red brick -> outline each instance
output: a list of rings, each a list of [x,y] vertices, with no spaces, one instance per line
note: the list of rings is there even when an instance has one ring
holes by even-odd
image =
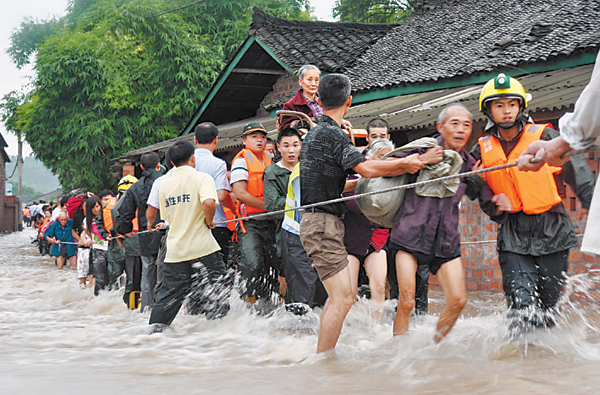
[[[587,295],[585,293],[581,292],[575,292],[572,294],[572,298],[578,300],[585,301],[589,300]]]
[[[126,163],[123,167],[123,176],[130,175],[134,175],[135,171],[135,167],[134,165],[130,163]]]
[[[575,264],[574,271],[575,274],[584,274],[588,272],[587,267],[585,264],[581,264],[577,263],[579,264]]]
[[[575,251],[571,250],[569,254],[569,260],[573,262],[581,262],[582,260],[582,253],[579,251]]]
[[[593,290],[589,292],[589,300],[595,301],[596,302],[600,302],[600,291],[594,290]]]
[[[478,285],[478,289],[479,291],[483,290],[483,284],[479,283]]]
[[[483,274],[481,270],[474,270],[473,273],[473,278],[476,280],[481,280],[483,278]]]
[[[467,289],[470,290],[477,290],[477,283],[473,281],[467,281]]]
[[[588,160],[587,163],[590,168],[593,172],[598,172],[599,168],[598,163],[599,162],[598,159],[590,159],[592,160]]]
[[[575,204],[575,199],[573,198],[565,198],[564,200],[563,198],[563,203],[566,209],[570,211],[576,210],[575,209],[576,205]]]
[[[491,266],[494,267],[500,267],[498,258],[492,258],[492,259],[491,263],[492,262]]]
[[[496,290],[500,288],[500,282],[498,280],[494,280],[490,282],[490,289]]]
[[[472,252],[472,256],[476,258],[482,258],[483,256],[481,249],[473,249]]]
[[[582,260],[585,262],[594,263],[596,262],[596,258],[593,256],[588,254],[582,253]]]
[[[476,269],[478,267],[477,262],[475,259],[467,259],[467,267],[470,269]]]
[[[498,279],[502,279],[502,273],[500,269],[494,269],[494,278]]]
[[[471,227],[471,235],[476,236],[480,236],[482,235],[482,231],[480,227]]]

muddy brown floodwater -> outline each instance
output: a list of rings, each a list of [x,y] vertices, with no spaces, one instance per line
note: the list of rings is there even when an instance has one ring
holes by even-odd
[[[335,356],[327,358],[315,355],[319,311],[299,318],[279,310],[269,317],[255,316],[237,298],[233,298],[231,313],[221,322],[208,322],[201,317],[179,314],[173,324],[173,329],[162,334],[148,335],[148,315],[125,309],[120,292],[106,292],[95,298],[90,289],[79,290],[74,270],[56,271],[52,258],[41,258],[30,243],[34,231],[27,231],[0,237],[0,394],[59,394],[63,395],[122,394],[353,394],[388,393],[411,394],[595,394],[600,392],[600,315],[597,306],[582,308],[563,302],[564,316],[553,330],[541,331],[516,339],[508,335],[503,297],[500,293],[470,292],[468,306],[450,335],[438,346],[431,341],[443,298],[441,291],[430,291],[430,315],[412,323],[409,334],[396,338],[391,337],[392,301],[387,306],[388,312],[384,325],[374,324],[370,318],[368,301],[360,300],[352,309],[346,321]],[[584,292],[591,279],[584,277],[569,278],[569,287]]]

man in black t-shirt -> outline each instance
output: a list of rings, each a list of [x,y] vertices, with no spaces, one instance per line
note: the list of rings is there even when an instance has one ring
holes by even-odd
[[[339,74],[330,74],[321,79],[318,90],[319,102],[325,110],[319,124],[308,133],[304,141],[300,157],[300,167],[301,201],[302,205],[317,203],[339,198],[344,188],[347,174],[353,170],[366,178],[389,176],[396,176],[407,172],[414,173],[424,167],[417,154],[400,159],[391,159],[384,161],[367,160],[358,152],[340,126],[351,105],[350,82],[346,76]],[[329,297],[322,311],[317,353],[333,350],[340,335],[344,320],[354,301],[348,265],[347,252],[344,245],[344,226],[341,220],[346,212],[346,203],[325,204],[304,212],[300,227],[300,236],[303,246],[317,271],[326,289]]]

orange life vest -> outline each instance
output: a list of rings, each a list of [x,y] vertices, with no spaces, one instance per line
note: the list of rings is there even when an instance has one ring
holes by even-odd
[[[236,218],[235,214],[228,208],[227,207],[223,207],[223,209],[225,216],[226,220],[232,220]],[[227,223],[227,227],[231,232],[235,231],[236,227],[236,223],[235,221],[233,222],[229,222]]]
[[[133,232],[138,232],[140,231],[138,221],[138,215],[139,209],[136,209],[136,213],[134,219],[132,220]]]
[[[104,227],[105,228],[107,232],[112,233],[111,232],[113,228],[113,221],[111,211],[113,207],[114,207],[118,200],[114,197],[111,197],[108,204],[102,209],[102,216]]]
[[[243,149],[234,157],[233,161],[243,156],[246,161],[249,175],[247,186],[247,191],[252,195],[260,200],[264,201],[264,186],[263,177],[265,168],[271,164],[271,158],[267,153],[263,153],[264,165],[249,149]],[[243,217],[248,215],[246,214],[259,213],[263,213],[267,210],[258,209],[238,202],[238,209]]]
[[[44,218],[42,222],[38,225],[38,233],[43,233],[42,230],[44,227],[50,220],[49,218]]]
[[[29,208],[25,208],[24,210],[23,208],[23,216],[27,217],[30,216],[31,216],[31,214]]]
[[[547,211],[552,207],[561,202],[553,175],[561,171],[561,167],[551,167],[545,164],[539,172],[527,172],[519,171],[517,167],[513,167],[487,173],[486,180],[495,195],[503,193],[509,198],[513,208],[512,213],[522,211],[527,214],[539,214]],[[545,128],[552,126],[548,124],[541,125],[533,124],[526,124],[518,143],[507,158],[499,140],[495,137],[490,135],[481,137],[479,141],[482,162],[486,168],[514,162],[532,142],[539,140]]]

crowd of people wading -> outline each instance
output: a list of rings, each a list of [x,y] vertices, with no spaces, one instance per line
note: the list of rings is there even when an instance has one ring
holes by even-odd
[[[518,80],[500,73],[483,87],[479,98],[480,109],[489,121],[484,134],[468,153],[465,148],[472,131],[472,114],[460,103],[449,104],[440,111],[437,124],[438,137],[419,139],[396,151],[385,119],[375,118],[367,124],[367,147],[355,147],[347,133],[353,126],[344,118],[352,103],[350,79],[340,73],[321,76],[318,68],[307,64],[298,71],[300,90],[283,108],[307,114],[310,121],[290,117],[280,119],[276,143],[267,139],[267,131],[259,124],[246,124],[241,135],[244,147],[229,164],[214,155],[220,133],[214,123],[206,122],[196,125],[194,144],[181,139],[170,146],[162,164],[158,153],[144,153],[139,161],[141,179],[128,174],[120,180],[116,196],[110,189],[61,198],[53,207],[40,200],[24,210],[25,221],[38,229],[39,251],[55,257],[57,268],[76,269],[79,287],[99,292],[122,292],[126,308],[150,311],[151,333],[161,332],[170,326],[183,304],[186,314],[202,315],[209,320],[222,318],[228,313],[230,298],[239,297],[259,315],[281,308],[294,315],[304,315],[316,307],[322,308],[317,353],[334,349],[346,316],[359,296],[370,298],[372,320],[383,322],[385,298],[398,299],[393,325],[393,336],[407,332],[412,314],[428,314],[428,281],[430,274],[437,276],[446,300],[433,339],[439,343],[450,331],[468,301],[458,225],[460,200],[466,195],[471,200],[478,199],[481,209],[498,224],[497,247],[511,327],[519,332],[553,327],[560,312],[555,306],[563,291],[570,249],[579,246],[572,223],[559,198],[566,182],[574,189],[586,213],[591,208],[582,250],[600,255],[600,193],[593,202],[594,176],[582,156],[561,157],[566,152],[592,145],[600,133],[600,74],[598,60],[592,79],[575,105],[575,111],[560,118],[560,133],[547,124],[536,124],[527,114],[527,93]],[[334,201],[342,196],[352,196],[356,189],[382,177],[401,179],[406,184],[493,167],[517,161],[517,166],[398,191],[387,222],[377,220],[370,207],[361,207],[356,200]],[[311,204],[309,209],[292,209]]]

